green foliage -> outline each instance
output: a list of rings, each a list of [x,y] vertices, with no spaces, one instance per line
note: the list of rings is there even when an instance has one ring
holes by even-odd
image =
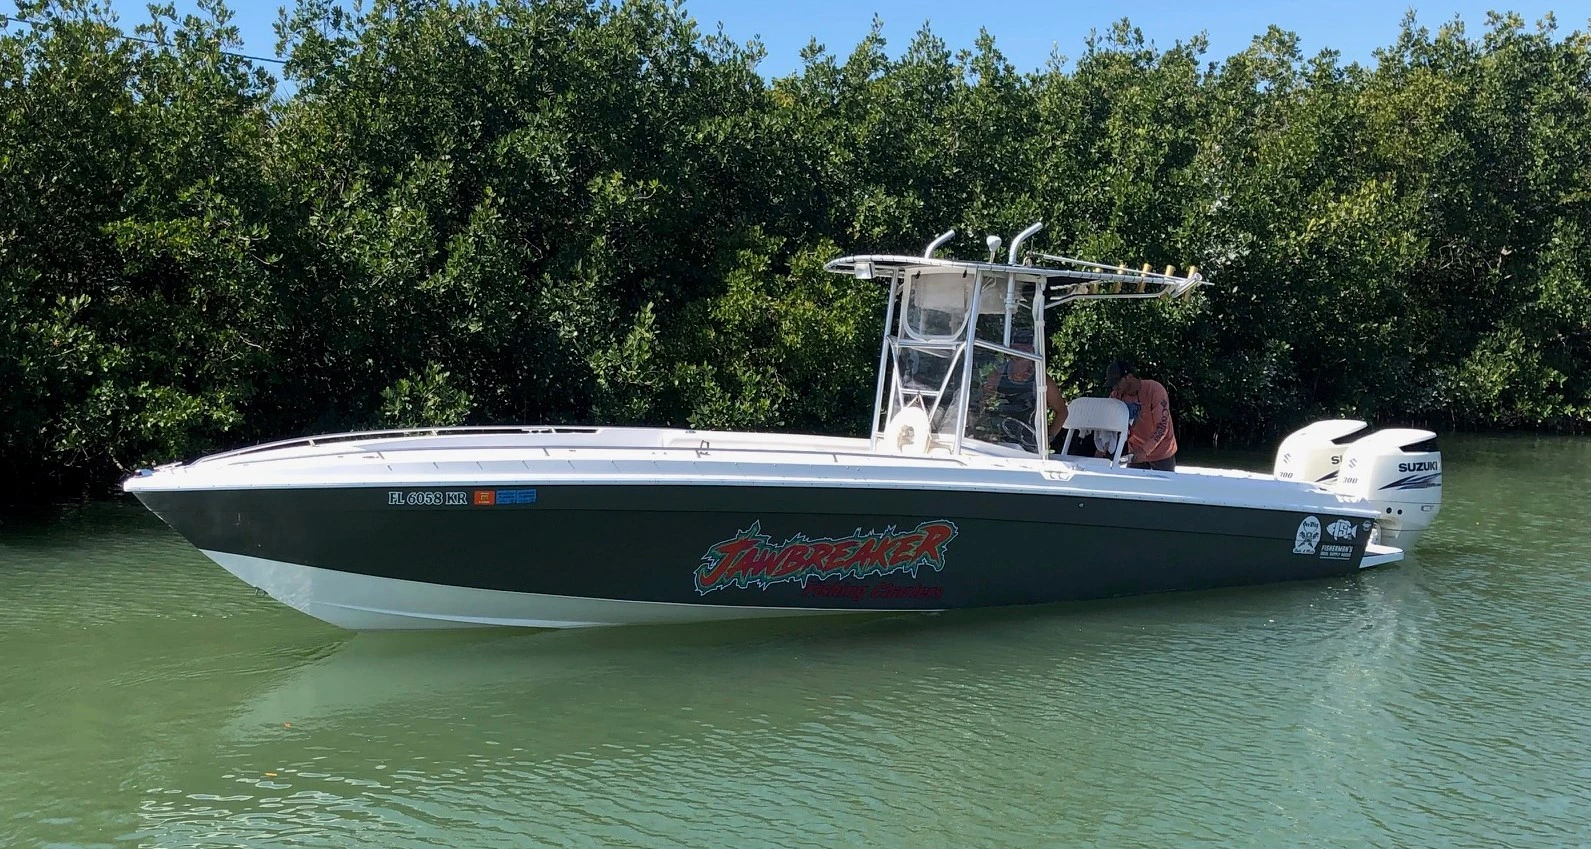
[[[130,42],[90,0],[30,0],[0,32],[0,472],[102,480],[135,464],[308,431],[471,422],[605,422],[856,433],[867,425],[883,302],[881,287],[821,271],[822,261],[849,251],[912,252],[944,228],[958,229],[949,254],[982,256],[982,235],[1047,222],[1036,246],[1101,262],[1197,265],[1216,284],[1178,302],[1083,305],[1052,316],[1051,371],[1068,392],[1096,392],[1102,363],[1126,355],[1171,388],[1182,431],[1264,439],[1320,415],[1578,429],[1591,422],[1591,36],[1495,14],[1479,39],[1452,22],[1432,32],[1411,19],[1369,66],[1301,55],[1295,35],[1272,28],[1237,55],[1209,62],[1202,37],[1159,50],[1126,21],[1032,74],[1013,68],[986,34],[959,51],[924,29],[893,59],[877,27],[843,57],[811,45],[798,72],[769,81],[756,74],[762,48],[702,34],[682,7],[659,0],[383,0],[366,7],[302,0],[278,24],[291,95],[233,50],[239,38],[219,0],[186,17],[156,6]]]
[[[865,429],[873,394],[884,293],[878,284],[822,271],[822,263],[838,254],[838,247],[825,240],[790,257],[788,270],[775,270],[772,257],[787,255],[782,241],[753,232],[723,275],[727,289],[720,295],[697,302],[681,323],[678,350],[671,351],[683,412],[693,428],[778,429],[808,431]]]
[[[393,385],[382,390],[379,414],[382,425],[392,427],[416,427],[456,425],[464,421],[471,409],[471,399],[468,393],[452,385],[449,373],[434,362],[429,362],[422,372],[399,378]]]

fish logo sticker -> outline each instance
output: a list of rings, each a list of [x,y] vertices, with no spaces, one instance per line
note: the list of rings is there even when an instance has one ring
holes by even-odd
[[[926,521],[909,531],[899,532],[893,527],[864,533],[859,529],[847,537],[810,539],[800,533],[778,544],[761,531],[759,519],[748,528],[708,548],[694,574],[695,587],[700,595],[729,587],[765,589],[779,583],[796,583],[805,588],[809,580],[858,579],[905,572],[915,578],[923,566],[941,572],[945,566],[947,546],[958,535],[958,527],[949,520]]]
[[[1325,530],[1330,534],[1332,538],[1339,541],[1356,539],[1357,535],[1358,527],[1354,524],[1345,519],[1340,519],[1327,526]]]
[[[1321,524],[1316,516],[1311,515],[1306,517],[1300,524],[1296,532],[1293,553],[1303,555],[1311,555],[1315,554],[1321,539]]]

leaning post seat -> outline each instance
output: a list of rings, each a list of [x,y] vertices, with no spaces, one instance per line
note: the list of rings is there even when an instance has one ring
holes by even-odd
[[[1080,431],[1091,431],[1116,434],[1112,466],[1118,466],[1127,441],[1126,437],[1130,426],[1130,415],[1126,403],[1114,398],[1080,397],[1069,402],[1067,407],[1066,436],[1061,453],[1066,455],[1074,435]]]

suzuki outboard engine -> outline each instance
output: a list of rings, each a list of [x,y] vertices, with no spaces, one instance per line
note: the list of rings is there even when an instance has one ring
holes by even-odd
[[[1274,476],[1281,480],[1329,485],[1339,477],[1340,466],[1348,437],[1366,428],[1366,422],[1355,420],[1328,420],[1313,423],[1289,435],[1279,448],[1273,471]]]
[[[1435,433],[1426,430],[1395,428],[1375,432],[1348,445],[1342,455],[1341,469],[1334,486],[1339,493],[1366,498],[1378,511],[1377,528],[1380,542],[1409,551],[1435,519],[1440,509],[1442,476],[1440,453],[1434,449]]]

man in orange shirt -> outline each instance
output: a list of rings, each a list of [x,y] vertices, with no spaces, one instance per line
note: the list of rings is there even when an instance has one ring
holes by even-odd
[[[1129,409],[1131,423],[1128,434],[1128,449],[1135,461],[1129,464],[1130,468],[1175,471],[1177,447],[1167,390],[1158,381],[1142,379],[1136,375],[1130,363],[1118,359],[1107,367],[1106,382],[1111,388],[1110,396],[1126,403]]]

